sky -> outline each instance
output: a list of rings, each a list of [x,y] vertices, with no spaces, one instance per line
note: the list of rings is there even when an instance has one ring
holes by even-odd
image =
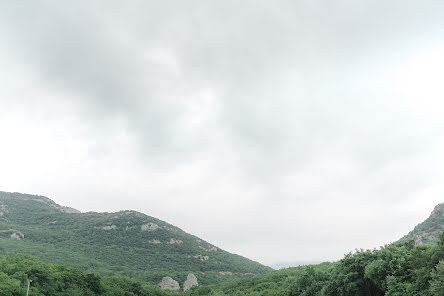
[[[264,263],[336,260],[357,248],[374,248],[397,240],[426,218],[437,204],[444,201],[444,17],[444,1],[327,0],[287,1],[197,1],[0,1],[0,190],[45,195],[60,204],[86,211],[115,211],[133,209],[169,222],[224,249]]]

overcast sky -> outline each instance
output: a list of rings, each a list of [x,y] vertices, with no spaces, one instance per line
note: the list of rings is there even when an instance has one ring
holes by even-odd
[[[444,1],[337,0],[312,1],[0,1],[0,190],[46,195],[58,203],[86,211],[113,211],[133,209],[169,222],[222,248],[268,264],[284,261],[336,260],[356,248],[372,248],[397,240],[429,215],[435,205],[444,201]]]

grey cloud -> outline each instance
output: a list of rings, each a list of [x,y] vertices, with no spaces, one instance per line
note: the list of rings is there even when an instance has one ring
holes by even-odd
[[[175,2],[153,3],[140,2],[132,5],[124,5],[118,2],[74,3],[69,4],[52,1],[44,1],[24,4],[8,3],[2,10],[9,20],[7,32],[23,53],[23,58],[40,70],[46,84],[76,93],[76,98],[94,111],[89,113],[93,120],[120,117],[127,119],[130,128],[139,132],[142,145],[159,157],[166,153],[166,158],[183,153],[193,154],[193,150],[212,144],[211,130],[203,128],[180,139],[180,119],[192,116],[184,106],[194,92],[206,87],[214,88],[222,109],[209,126],[228,130],[223,135],[236,146],[254,170],[268,170],[275,165],[277,170],[309,161],[319,149],[332,145],[342,137],[344,142],[357,142],[357,152],[384,160],[399,152],[398,148],[408,146],[399,132],[407,119],[386,108],[380,98],[362,97],[363,93],[350,94],[337,91],[337,85],[346,83],[353,74],[349,69],[357,59],[376,59],[396,53],[397,48],[407,42],[414,42],[431,24],[442,25],[437,2],[433,6],[417,5],[412,2],[395,3],[358,1],[342,1],[334,3],[327,1],[282,1],[271,4],[257,1],[235,2],[197,2],[187,5]],[[144,55],[157,46],[169,48],[183,71],[180,78],[162,75],[162,69],[152,61],[144,62]],[[362,109],[362,100],[381,109],[372,113]],[[352,102],[359,99],[359,104]]]
[[[218,173],[235,175],[239,182],[239,191],[258,187],[265,204],[278,200],[292,204],[305,201],[309,203],[343,194],[345,200],[352,196],[361,201],[372,195],[379,203],[392,194],[392,200],[397,201],[430,183],[429,177],[441,170],[429,152],[442,135],[442,122],[434,125],[384,88],[385,76],[402,57],[417,49],[419,45],[442,39],[444,26],[442,1],[306,1],[132,1],[78,1],[74,2],[46,1],[1,2],[0,7],[0,42],[7,45],[0,56],[24,65],[37,74],[43,88],[51,89],[61,96],[56,99],[74,101],[80,110],[80,120],[87,122],[100,150],[110,143],[106,139],[113,123],[119,118],[127,131],[136,135],[140,162],[174,171],[175,166],[208,157],[229,164],[230,168]],[[330,175],[321,173],[325,168],[315,166],[324,156],[350,162],[351,171],[338,176],[339,168],[331,168]],[[312,174],[317,175],[312,185],[298,191],[298,187],[286,192],[283,187],[291,187],[295,179]],[[399,192],[390,188],[387,179],[400,187]],[[418,174],[418,167],[425,169]]]

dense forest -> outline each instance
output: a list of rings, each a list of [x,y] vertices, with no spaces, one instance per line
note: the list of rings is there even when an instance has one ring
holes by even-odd
[[[276,271],[250,260],[224,251],[163,221],[132,211],[124,211],[116,213],[69,213],[72,209],[63,208],[46,197],[0,192],[0,296],[25,295],[28,279],[32,281],[29,295],[83,295],[140,296],[194,295],[307,296],[444,296],[444,232],[437,234],[444,226],[444,205],[438,205],[429,218],[398,242],[374,250],[357,250],[346,255],[340,261],[290,268]],[[157,285],[164,276],[169,276],[182,284],[185,280],[188,272],[193,272],[199,280],[199,286],[186,291],[163,291]],[[194,254],[202,254],[197,259]]]
[[[238,255],[227,252],[162,220],[134,211],[122,211],[114,213],[100,213],[92,212],[82,213],[63,207],[46,197],[16,193],[0,192],[0,255],[29,254],[47,262],[57,263],[105,276],[129,277],[156,285],[165,276],[169,276],[180,282],[184,281],[188,273],[192,272],[196,275],[200,284],[211,284],[268,272],[273,269]]]
[[[84,296],[107,295],[113,296],[152,295],[175,295],[161,290],[157,287],[153,286],[144,285],[137,281],[122,277],[118,277],[102,278],[97,275],[59,265],[43,262],[34,257],[26,255],[17,255],[15,256],[0,256],[0,296],[21,296],[25,295],[27,287],[28,279],[32,280],[30,287],[29,295],[36,296],[78,296],[84,295]]]
[[[290,268],[262,275],[227,283],[195,287],[185,292],[163,291],[156,287],[123,277],[104,277],[59,265],[41,262],[36,258],[27,255],[5,256],[0,257],[0,296],[24,295],[28,278],[33,280],[30,295],[113,295],[118,296],[146,295],[213,295],[280,296],[407,296],[444,296],[444,231],[436,243],[424,245],[415,245],[413,241],[404,242],[388,245],[377,250],[361,250],[348,254],[338,262]]]
[[[376,250],[358,250],[345,256],[338,262],[292,268],[272,272],[262,276],[257,276],[216,287],[208,288],[207,294],[222,295],[275,296],[407,296],[444,296],[444,232],[441,232],[438,241],[432,244],[420,245],[415,245],[413,240],[388,245]]]

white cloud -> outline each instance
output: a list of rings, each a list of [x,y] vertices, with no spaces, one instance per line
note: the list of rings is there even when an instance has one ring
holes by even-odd
[[[127,5],[109,2],[77,2],[68,6],[45,0],[45,5],[31,8],[9,3],[0,7],[0,54],[0,133],[2,137],[0,148],[0,189],[47,195],[60,203],[86,210],[106,210],[135,209],[171,222],[226,249],[264,262],[336,259],[357,247],[374,247],[397,239],[428,215],[434,205],[443,199],[442,178],[444,174],[442,112],[443,43],[439,39],[444,28],[441,2],[417,5],[413,2],[343,1],[333,4],[323,1],[293,2],[204,2],[193,5],[146,3]]]

